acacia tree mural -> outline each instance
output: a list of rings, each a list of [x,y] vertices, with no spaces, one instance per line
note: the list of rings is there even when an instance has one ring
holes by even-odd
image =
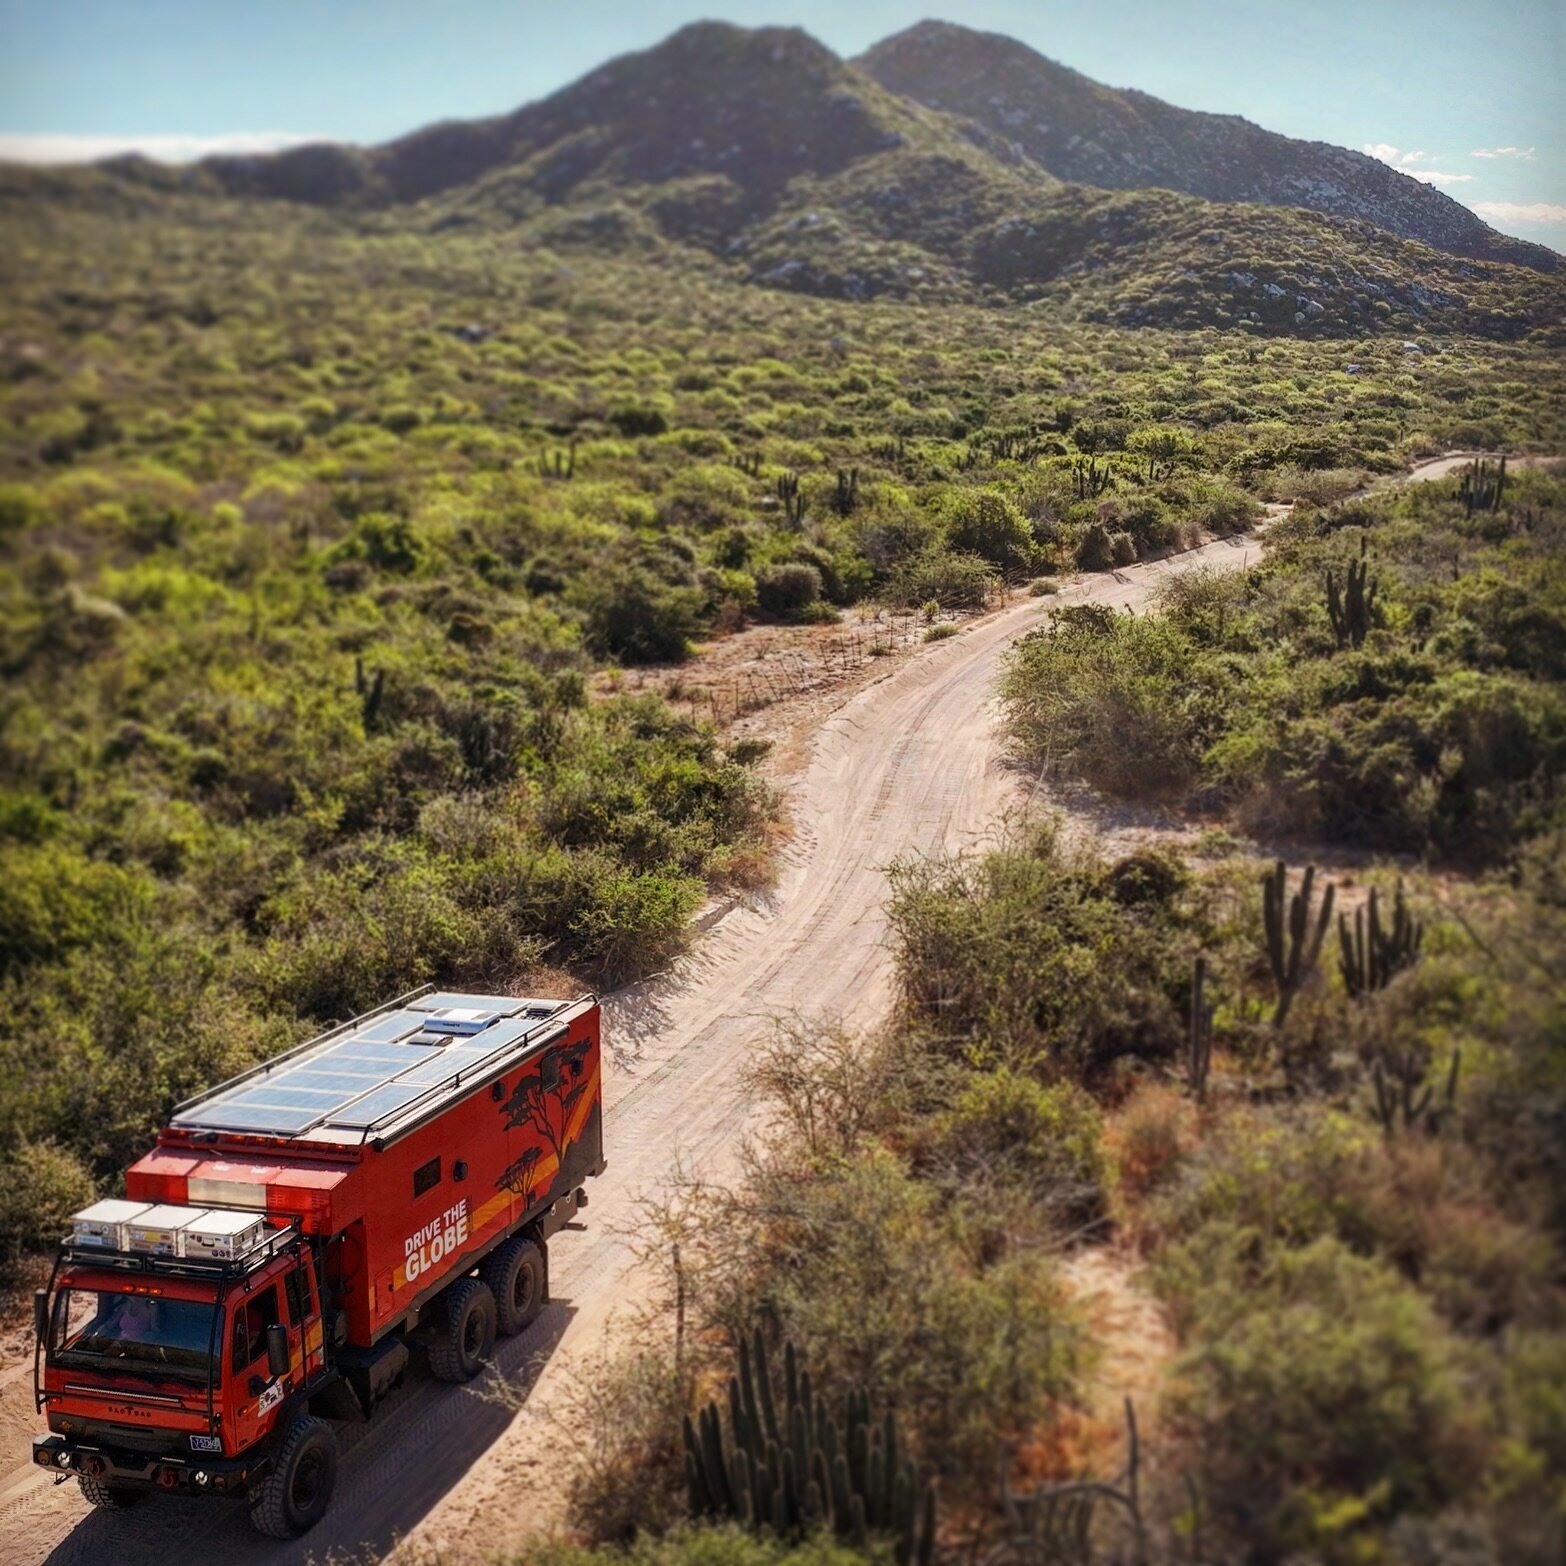
[[[525,1205],[531,1205],[535,1192],[534,1187],[535,1167],[542,1154],[542,1149],[535,1145],[527,1148],[499,1177],[497,1185],[520,1196]]]
[[[572,1112],[586,1091],[585,1062],[591,1048],[591,1041],[581,1041],[543,1052],[535,1070],[522,1076],[501,1109],[508,1129],[528,1128],[537,1133],[554,1153],[557,1167],[564,1162],[566,1131]],[[496,1184],[521,1196],[525,1203],[531,1203],[535,1195],[536,1168],[544,1149],[536,1143],[524,1151],[501,1175]]]

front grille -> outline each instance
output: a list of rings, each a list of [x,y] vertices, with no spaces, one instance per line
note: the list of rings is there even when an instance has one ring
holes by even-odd
[[[73,1421],[77,1428],[77,1438],[88,1444],[98,1444],[123,1450],[157,1456],[180,1455],[188,1450],[187,1432],[171,1431],[104,1421]]]

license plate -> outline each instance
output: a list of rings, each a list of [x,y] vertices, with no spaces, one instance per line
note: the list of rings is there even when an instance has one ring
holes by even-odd
[[[209,1453],[222,1452],[221,1437],[192,1434],[190,1438],[190,1445],[193,1451]]]

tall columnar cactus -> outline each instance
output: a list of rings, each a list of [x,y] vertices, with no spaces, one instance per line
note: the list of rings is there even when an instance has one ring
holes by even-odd
[[[838,469],[836,477],[836,492],[834,498],[835,508],[840,516],[845,518],[851,515],[857,505],[858,497],[859,469],[853,468],[848,470]]]
[[[1457,495],[1464,504],[1466,514],[1470,515],[1475,511],[1498,511],[1502,503],[1506,482],[1506,459],[1503,455],[1495,465],[1482,458],[1465,466],[1461,471]]]
[[[1371,889],[1367,908],[1356,909],[1351,929],[1347,916],[1339,914],[1340,959],[1338,964],[1348,993],[1358,999],[1385,988],[1398,973],[1412,967],[1418,961],[1423,939],[1423,925],[1408,912],[1403,885],[1399,880],[1395,895],[1391,925],[1382,925],[1377,890]]]
[[[1206,1000],[1206,958],[1199,956],[1194,959],[1190,1017],[1188,1027],[1187,1054],[1187,1079],[1198,1106],[1204,1104],[1213,1048],[1213,1025],[1215,1006]]]
[[[697,1516],[729,1516],[756,1530],[791,1539],[823,1526],[860,1546],[872,1536],[890,1538],[898,1566],[930,1566],[935,1542],[934,1487],[918,1488],[915,1465],[902,1450],[891,1411],[873,1421],[868,1393],[850,1392],[843,1421],[835,1420],[814,1393],[809,1372],[801,1369],[792,1345],[787,1345],[781,1402],[775,1395],[762,1336],[758,1329],[751,1349],[741,1345],[739,1372],[729,1382],[727,1440],[717,1402],[707,1403],[695,1421],[684,1419],[685,1468],[691,1511]]]
[[[775,486],[778,498],[783,503],[785,514],[790,524],[797,530],[803,526],[806,508],[805,498],[801,490],[799,474],[792,472],[784,472],[778,476]]]
[[[1316,966],[1323,940],[1330,923],[1335,890],[1329,883],[1315,919],[1311,919],[1315,866],[1305,868],[1300,888],[1289,900],[1286,917],[1287,867],[1281,859],[1263,880],[1263,908],[1266,952],[1278,992],[1272,1026],[1281,1029],[1294,1000]]]
[[[362,724],[365,734],[375,731],[382,708],[385,689],[385,670],[379,668],[372,677],[367,675],[362,658],[355,658],[355,689],[360,699]]]
[[[564,482],[574,478],[578,441],[574,438],[569,443],[567,453],[562,453],[558,449],[540,456],[538,460],[540,477]]]
[[[1344,581],[1340,584],[1334,571],[1329,568],[1326,574],[1327,607],[1338,647],[1361,647],[1370,629],[1378,584],[1370,579],[1366,540],[1362,536],[1360,560],[1349,563]]]

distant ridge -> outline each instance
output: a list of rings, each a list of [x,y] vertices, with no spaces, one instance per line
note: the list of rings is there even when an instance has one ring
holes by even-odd
[[[938,21],[924,21],[875,45],[854,62],[882,85],[928,106],[974,120],[1059,179],[1113,189],[1165,188],[1213,200],[1300,207],[1339,217],[1357,218],[1455,255],[1557,272],[1564,263],[1555,251],[1500,234],[1448,195],[1363,153],[1274,134],[1241,118],[1181,109],[1139,91],[1110,89],[1008,37]]]
[[[854,301],[877,297],[1035,305],[1083,323],[1222,329],[1315,337],[1448,330],[1509,339],[1562,326],[1563,294],[1554,253],[1503,238],[1440,194],[1356,154],[1278,138],[1238,120],[1194,114],[1099,86],[1009,41],[942,24],[922,24],[850,64],[800,30],[694,23],[648,50],[618,57],[539,102],[491,119],[439,123],[375,148],[322,144],[173,168],[132,157],[74,170],[0,166],[0,202],[77,201],[133,219],[220,199],[303,204],[369,232],[480,230],[562,254],[620,255],[671,269],[712,268],[762,286]],[[1363,179],[1324,184],[1328,163]],[[1346,210],[1312,210],[1306,194]],[[1239,184],[1253,195],[1216,201]]]

